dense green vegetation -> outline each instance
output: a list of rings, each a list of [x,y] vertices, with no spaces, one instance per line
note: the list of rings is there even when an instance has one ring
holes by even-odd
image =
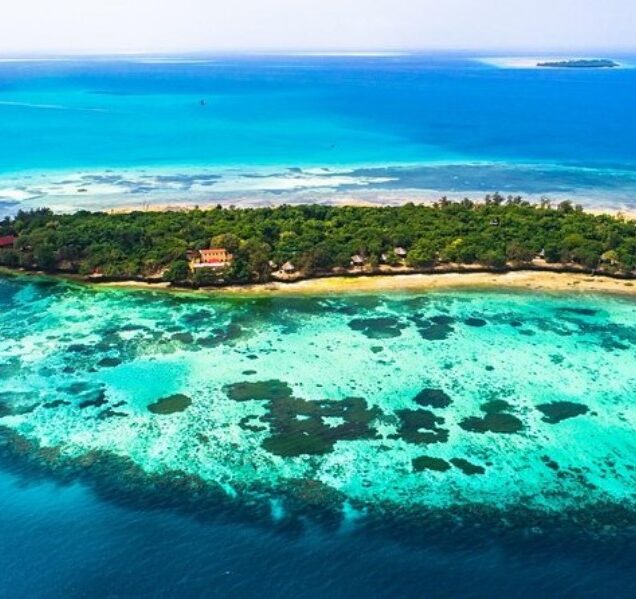
[[[46,209],[25,213],[0,222],[0,235],[18,235],[15,249],[0,250],[0,264],[54,272],[60,270],[87,274],[99,273],[109,277],[162,276],[169,281],[211,284],[221,281],[265,281],[271,277],[272,265],[290,261],[305,274],[350,267],[352,254],[363,256],[367,270],[382,264],[395,265],[401,264],[394,250],[398,247],[407,249],[406,265],[420,269],[446,264],[480,264],[495,269],[544,258],[546,262],[580,266],[592,271],[633,273],[636,263],[636,222],[606,215],[592,215],[566,201],[555,207],[494,195],[477,204],[467,200],[453,203],[444,199],[431,206],[408,204],[398,207],[335,207],[320,205],[286,206],[256,209],[213,209],[178,212],[136,212],[120,215],[83,212],[59,216]],[[221,274],[205,270],[191,274],[186,258],[187,252],[212,246],[223,246],[235,256],[231,267]]]

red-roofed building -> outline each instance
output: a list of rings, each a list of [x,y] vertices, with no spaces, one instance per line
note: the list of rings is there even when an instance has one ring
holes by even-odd
[[[199,250],[199,259],[192,263],[192,268],[208,268],[219,269],[224,268],[230,264],[232,260],[232,256],[228,251],[223,248],[209,248],[211,249]]]
[[[0,239],[0,249],[6,249],[13,248],[17,239],[15,236],[8,235],[10,236],[1,236]]]

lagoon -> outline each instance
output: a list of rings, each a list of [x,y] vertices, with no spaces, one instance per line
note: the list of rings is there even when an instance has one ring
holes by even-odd
[[[50,473],[93,471],[127,484],[123,471],[132,476],[135,487],[183,479],[207,499],[209,493],[245,504],[267,505],[273,519],[313,505],[360,516],[386,512],[418,518],[417,514],[485,511],[499,522],[515,517],[575,518],[584,526],[622,526],[634,511],[636,418],[632,395],[636,380],[636,306],[632,298],[607,295],[489,291],[445,291],[265,297],[233,296],[201,297],[122,290],[97,290],[60,282],[5,278],[0,281],[0,393],[3,435],[10,448],[21,448]]]

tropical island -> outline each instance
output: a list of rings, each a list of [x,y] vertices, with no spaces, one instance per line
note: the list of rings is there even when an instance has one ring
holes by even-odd
[[[23,212],[0,222],[0,267],[75,276],[95,282],[120,281],[160,282],[192,288],[285,281],[343,275],[479,271],[500,272],[524,268],[569,272],[586,272],[624,278],[636,277],[636,222],[617,216],[589,213],[565,200],[555,207],[546,201],[536,205],[520,198],[493,194],[478,203],[466,199],[458,203],[443,199],[431,205],[406,204],[398,207],[374,207],[307,205],[249,209],[216,208],[169,212],[135,212],[116,214],[83,211],[72,214],[55,214],[47,209]]]
[[[568,60],[546,61],[537,63],[537,67],[556,68],[618,68],[620,65],[614,61],[607,59],[570,59]]]

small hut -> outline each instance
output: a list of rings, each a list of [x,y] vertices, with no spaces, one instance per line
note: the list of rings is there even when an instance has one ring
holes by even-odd
[[[282,271],[287,274],[291,274],[296,272],[296,268],[294,264],[292,262],[288,261],[282,265]]]
[[[364,257],[361,256],[356,254],[357,255],[352,256],[351,259],[351,265],[355,267],[360,267],[364,265],[365,261]]]
[[[402,259],[406,258],[408,251],[404,248],[399,246],[394,248],[394,252],[397,257]]]

